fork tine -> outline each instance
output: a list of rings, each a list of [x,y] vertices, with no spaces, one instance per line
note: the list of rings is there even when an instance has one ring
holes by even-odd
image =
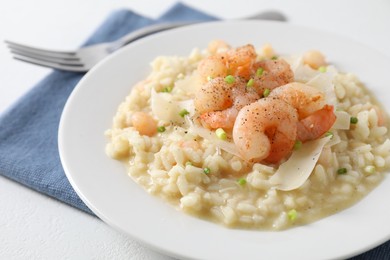
[[[13,57],[15,59],[41,66],[58,69],[61,70],[71,71],[78,72],[86,72],[88,69],[82,64],[73,65],[71,64],[66,64],[55,62],[45,61],[43,60],[30,57],[15,54]]]
[[[72,60],[76,61],[81,60],[75,55],[72,56],[62,55],[58,53],[43,51],[39,52],[35,51],[31,51],[26,49],[19,48],[9,47],[11,53],[16,53],[28,56],[41,57],[43,57],[49,59],[55,59],[72,61]]]
[[[45,56],[34,53],[26,52],[27,51],[22,51],[11,49],[10,52],[14,55],[23,56],[39,60],[56,63],[68,65],[77,66],[82,65],[82,64],[81,60],[77,57],[73,58],[65,58],[59,57]]]
[[[5,40],[5,42],[10,49],[13,50],[25,51],[31,53],[33,53],[39,55],[54,57],[65,58],[73,58],[75,57],[77,53],[73,51],[65,52],[67,51],[61,51],[47,50],[28,46],[17,43],[11,41]]]

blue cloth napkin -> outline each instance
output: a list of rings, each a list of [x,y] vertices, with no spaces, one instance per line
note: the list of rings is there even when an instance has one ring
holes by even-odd
[[[64,173],[59,157],[57,139],[58,127],[61,114],[67,98],[84,74],[80,73],[57,71],[55,70],[35,86],[2,115],[0,117],[0,174],[37,191],[50,196],[93,215],[92,211],[84,204],[74,191]],[[124,35],[139,28],[156,23],[171,21],[183,21],[216,20],[211,16],[179,3],[171,8],[157,20],[150,19],[128,10],[119,10],[110,15],[107,19],[86,42],[85,45],[115,40]],[[354,260],[369,259],[390,259],[390,241],[380,246],[359,256],[350,258]]]
[[[67,203],[88,213],[93,214],[91,210],[83,203],[74,191],[64,173],[59,157],[57,139],[58,127],[61,114],[66,101],[74,88],[84,74],[82,73],[67,72],[55,70],[36,85],[10,108],[0,116],[0,174],[40,192]],[[145,26],[157,23],[171,21],[189,21],[212,20],[212,17],[179,3],[171,8],[157,20],[150,19],[128,10],[119,10],[110,15],[85,43],[86,45],[115,40],[128,33]]]

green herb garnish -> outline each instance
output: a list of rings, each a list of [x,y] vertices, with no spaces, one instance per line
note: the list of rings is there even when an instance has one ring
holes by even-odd
[[[325,73],[327,71],[327,67],[325,66],[321,66],[318,68],[318,72],[319,71],[323,73]]]
[[[162,133],[166,131],[166,130],[165,126],[159,126],[158,128],[157,126],[157,131],[160,133]]]
[[[247,182],[245,178],[241,178],[237,180],[238,184],[241,185],[245,185]]]
[[[329,137],[333,138],[333,134],[334,136],[333,132],[328,131],[325,133],[325,137],[331,136]]]
[[[353,124],[357,124],[358,122],[358,118],[356,117],[351,117],[350,119],[350,123]]]
[[[289,219],[289,220],[294,221],[297,217],[297,211],[294,209],[290,209],[292,210],[288,211],[287,215]]]
[[[302,146],[302,141],[298,140],[296,140],[293,148],[295,149],[293,150],[299,150]]]
[[[185,116],[189,114],[189,112],[185,109],[184,109],[180,111],[179,114],[180,116],[184,118]]]
[[[231,75],[229,75],[225,77],[225,82],[229,84],[233,84],[235,81],[235,77]]]
[[[346,174],[347,173],[347,169],[345,168],[339,168],[337,171],[338,174]]]
[[[247,86],[248,87],[252,87],[254,84],[254,79],[251,78],[247,83],[246,87]]]
[[[171,86],[166,86],[168,87],[164,87],[162,90],[162,92],[169,93],[172,91],[173,87]]]
[[[264,71],[264,69],[260,67],[261,68],[258,68],[256,72],[256,76],[260,77],[260,75],[261,77]]]
[[[227,139],[227,135],[225,131],[223,131],[225,130],[221,128],[217,128],[215,132],[218,138],[222,140],[226,140]]]

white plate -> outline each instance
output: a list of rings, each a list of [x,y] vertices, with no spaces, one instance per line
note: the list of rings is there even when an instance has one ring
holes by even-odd
[[[150,71],[149,63],[158,55],[188,55],[194,47],[205,48],[210,40],[223,39],[235,46],[251,43],[257,46],[270,42],[279,53],[298,54],[311,49],[318,49],[325,53],[329,61],[342,71],[353,72],[373,91],[390,112],[389,102],[390,98],[388,77],[390,65],[390,61],[382,55],[361,45],[338,36],[306,28],[298,27],[283,23],[258,21],[246,22],[213,22],[181,28],[157,34],[136,42],[119,51],[99,64],[82,79],[68,100],[62,116],[59,134],[59,146],[61,158],[66,174],[78,195],[102,220],[156,250],[175,257],[201,259],[320,259],[343,258],[358,254],[390,239],[390,208],[387,201],[390,196],[390,179],[386,178],[374,191],[356,205],[335,215],[308,225],[279,232],[254,231],[230,229],[192,217],[176,210],[160,199],[150,195],[128,177],[122,164],[107,157],[104,151],[107,141],[103,134],[105,130],[111,127],[112,119],[119,105],[129,93],[133,85],[140,80],[145,78]]]

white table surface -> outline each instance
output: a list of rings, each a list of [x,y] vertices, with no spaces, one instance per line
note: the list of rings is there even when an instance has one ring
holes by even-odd
[[[171,258],[152,251],[130,238],[116,231],[98,219],[62,203],[33,191],[3,177],[0,177],[0,259],[171,259]],[[60,49],[72,49],[80,45],[103,20],[111,12],[119,8],[129,8],[149,17],[157,17],[176,1],[170,0],[149,1],[143,0],[33,0],[0,0],[0,41],[7,39],[39,46]],[[257,10],[277,9],[281,11],[288,17],[289,23],[306,26],[337,33],[365,44],[380,51],[390,57],[390,0],[350,0],[346,1],[332,0],[321,1],[287,0],[233,0],[229,1],[219,0],[191,0],[182,2],[222,18],[237,18],[252,14]],[[12,59],[5,45],[0,43],[0,113],[15,101],[52,70],[23,63]],[[374,69],[375,64],[367,64],[367,68]]]

